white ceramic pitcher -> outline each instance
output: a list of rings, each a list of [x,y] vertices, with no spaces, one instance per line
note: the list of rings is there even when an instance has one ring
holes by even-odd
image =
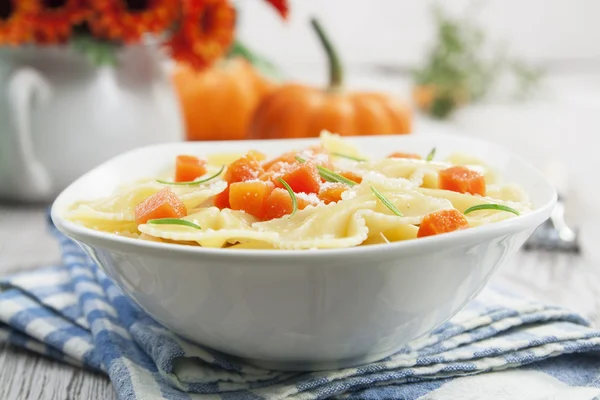
[[[181,140],[184,136],[179,104],[158,52],[151,46],[127,47],[119,53],[117,66],[95,67],[81,55],[67,48],[0,48],[0,200],[25,201],[50,201],[74,179],[107,159],[132,148],[155,143]]]

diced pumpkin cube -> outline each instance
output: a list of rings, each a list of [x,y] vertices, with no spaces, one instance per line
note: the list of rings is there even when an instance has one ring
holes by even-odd
[[[311,162],[306,162],[301,164],[297,164],[293,169],[285,173],[280,178],[286,181],[295,193],[318,193],[321,185],[321,178],[315,164]],[[283,187],[280,181],[274,182],[277,187]]]
[[[148,220],[166,218],[181,218],[187,215],[187,210],[185,206],[173,191],[169,188],[165,188],[149,197],[135,207],[136,224],[145,224]]]
[[[475,171],[463,166],[453,166],[439,172],[438,179],[438,184],[440,189],[453,191],[463,193],[477,194],[485,197],[486,189],[485,179],[483,175]]]
[[[186,182],[193,181],[198,178],[204,175],[207,171],[205,166],[206,162],[194,156],[186,155],[179,155],[176,159],[175,182]]]
[[[331,184],[324,185],[321,189],[318,195],[319,199],[323,201],[326,204],[337,202],[341,200],[342,193],[348,190],[350,188],[346,185],[341,183],[329,183]]]
[[[293,152],[287,152],[280,156],[268,161],[263,163],[263,168],[268,171],[274,165],[278,163],[288,163],[292,164],[297,162],[296,157],[297,153],[292,151]]]
[[[265,207],[263,219],[268,220],[279,218],[285,215],[291,214],[293,211],[293,202],[291,197],[287,190],[279,188],[275,188],[269,195],[265,203]],[[297,204],[299,211],[305,208],[312,203],[299,196],[298,195],[297,200]]]
[[[388,158],[395,158],[414,159],[422,159],[422,157],[418,154],[412,153],[396,152],[389,155]]]
[[[457,209],[452,209],[448,210],[443,210],[424,216],[417,233],[417,237],[425,237],[445,233],[468,228],[469,226],[467,219]]]
[[[362,176],[350,171],[345,171],[343,172],[338,172],[338,173],[346,178],[355,182],[359,184],[362,182]]]
[[[229,197],[229,192],[230,190],[229,185],[224,191],[216,195],[214,199],[214,205],[220,209],[229,208],[230,208]]]
[[[241,182],[257,179],[260,175],[264,173],[264,170],[254,152],[249,152],[249,153],[230,164],[225,173],[224,178],[228,183]]]
[[[293,163],[282,161],[278,161],[270,166],[266,171],[267,172],[284,173],[289,171],[293,169],[297,164],[298,166],[299,162],[293,162]]]
[[[265,203],[266,199],[273,190],[274,186],[271,182],[265,181],[247,181],[245,182],[240,182],[232,183],[229,188],[229,200],[230,208],[234,210],[241,210],[258,218],[262,219],[264,215]]]
[[[281,176],[281,173],[278,172],[268,171],[260,175],[258,179],[264,181],[269,181],[274,183],[274,182],[278,179],[276,178]]]

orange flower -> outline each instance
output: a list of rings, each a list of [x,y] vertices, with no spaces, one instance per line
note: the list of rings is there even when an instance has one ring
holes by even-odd
[[[220,58],[224,56],[232,43],[234,38],[235,22],[235,10],[228,0],[183,0],[183,16],[178,30],[167,44],[174,59],[187,63],[198,69],[208,67]]]
[[[94,11],[94,15],[89,22],[93,32],[100,37],[113,40],[121,40],[127,43],[134,43],[139,41],[144,34],[157,34],[165,32],[175,23],[180,11],[180,0],[89,0]]]
[[[38,6],[36,0],[9,0],[0,2],[0,44],[18,45],[28,42],[32,39],[31,24],[31,15],[37,10]]]
[[[288,1],[286,0],[267,0],[268,4],[269,3],[276,9],[283,19],[287,19],[287,18],[289,11]]]
[[[73,26],[83,21],[88,13],[88,9],[86,5],[87,0],[38,0],[39,8],[37,13],[33,15],[32,23],[35,42],[42,44],[53,44],[66,42],[71,34]]]

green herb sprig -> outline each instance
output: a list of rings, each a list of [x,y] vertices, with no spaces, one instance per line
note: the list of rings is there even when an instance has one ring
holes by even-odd
[[[148,224],[161,225],[177,225],[189,227],[194,228],[200,230],[202,230],[201,226],[198,225],[192,222],[186,220],[174,218],[163,218],[161,219],[152,219],[147,221]]]
[[[280,178],[278,178],[278,180],[285,188],[288,192],[292,200],[292,204],[293,210],[291,214],[290,214],[288,218],[290,218],[297,212],[298,208],[298,204],[296,195],[293,190],[290,186],[284,179]]]
[[[372,186],[371,185],[371,190],[378,199],[391,211],[396,215],[402,218],[403,214],[386,196],[382,194],[382,193]]]
[[[489,36],[482,25],[476,19],[477,6],[483,2],[472,2],[473,6],[468,8],[464,16],[453,16],[438,4],[432,12],[436,30],[433,44],[428,53],[425,63],[419,68],[413,71],[413,76],[416,86],[422,88],[432,99],[416,102],[423,111],[435,118],[446,119],[461,106],[482,100],[496,89],[498,81],[505,75],[512,76],[516,79],[515,95],[522,98],[532,95],[539,89],[543,71],[538,67],[529,65],[515,57],[509,52],[505,43],[495,43],[489,40]]]
[[[70,41],[72,48],[87,58],[90,63],[96,66],[100,66],[104,65],[113,66],[117,66],[117,57],[118,51],[121,46],[119,43],[112,41],[100,40],[92,35],[87,28],[81,27],[76,27]]]
[[[344,158],[355,161],[360,162],[365,162],[369,160],[363,158],[357,157],[352,156],[336,152],[332,152],[331,154],[338,157]]]
[[[158,183],[165,184],[183,186],[188,186],[197,185],[208,182],[209,181],[216,178],[217,177],[222,173],[225,168],[224,164],[219,171],[213,175],[209,177],[202,180],[197,181],[181,182],[173,182],[161,180],[157,180]]]
[[[316,166],[319,173],[322,178],[329,182],[343,183],[351,187],[356,185],[357,183],[347,178],[328,169],[319,165]],[[307,161],[301,157],[297,156],[296,155],[295,159],[301,163],[303,163]]]
[[[436,152],[436,147],[434,147],[428,154],[426,157],[426,161],[428,161],[428,162],[433,160],[435,156]]]
[[[516,210],[510,207],[504,205],[496,204],[479,204],[481,205],[477,205],[467,208],[464,212],[465,215],[472,212],[480,210],[496,210],[508,212],[512,213],[518,216],[521,214]]]

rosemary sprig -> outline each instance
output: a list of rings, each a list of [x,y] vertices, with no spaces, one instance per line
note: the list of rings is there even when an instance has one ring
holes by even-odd
[[[344,158],[355,161],[360,162],[365,162],[369,160],[363,158],[357,157],[352,156],[340,153],[334,152],[331,153],[331,154],[338,157]]]
[[[327,181],[332,182],[343,183],[351,187],[356,185],[357,183],[347,178],[328,169],[319,165],[316,166],[316,167],[321,177]],[[295,159],[301,163],[307,162],[306,160],[296,155]]]
[[[281,178],[278,178],[278,180],[285,188],[288,192],[292,200],[292,204],[293,210],[291,214],[290,214],[288,218],[290,218],[296,213],[298,208],[298,204],[296,195],[293,190],[285,180]]]
[[[504,211],[512,213],[518,216],[521,214],[516,210],[510,207],[504,205],[496,204],[479,204],[481,205],[477,205],[467,208],[464,212],[465,215],[472,212],[479,210],[487,210],[485,209]]]
[[[225,167],[224,164],[219,171],[213,175],[209,177],[202,180],[197,181],[181,182],[173,182],[161,180],[157,180],[158,183],[165,184],[173,185],[186,186],[196,185],[200,184],[205,183],[219,176],[223,171]]]
[[[396,215],[402,217],[403,215],[402,213],[391,201],[375,188],[371,185],[371,189],[375,196],[391,211]]]
[[[201,226],[198,225],[192,222],[186,220],[174,218],[162,218],[160,219],[152,219],[147,221],[148,224],[161,225],[177,225],[189,227],[194,228],[200,230],[202,230]]]
[[[428,154],[426,157],[426,161],[432,161],[435,156],[436,152],[436,147],[434,147]]]

